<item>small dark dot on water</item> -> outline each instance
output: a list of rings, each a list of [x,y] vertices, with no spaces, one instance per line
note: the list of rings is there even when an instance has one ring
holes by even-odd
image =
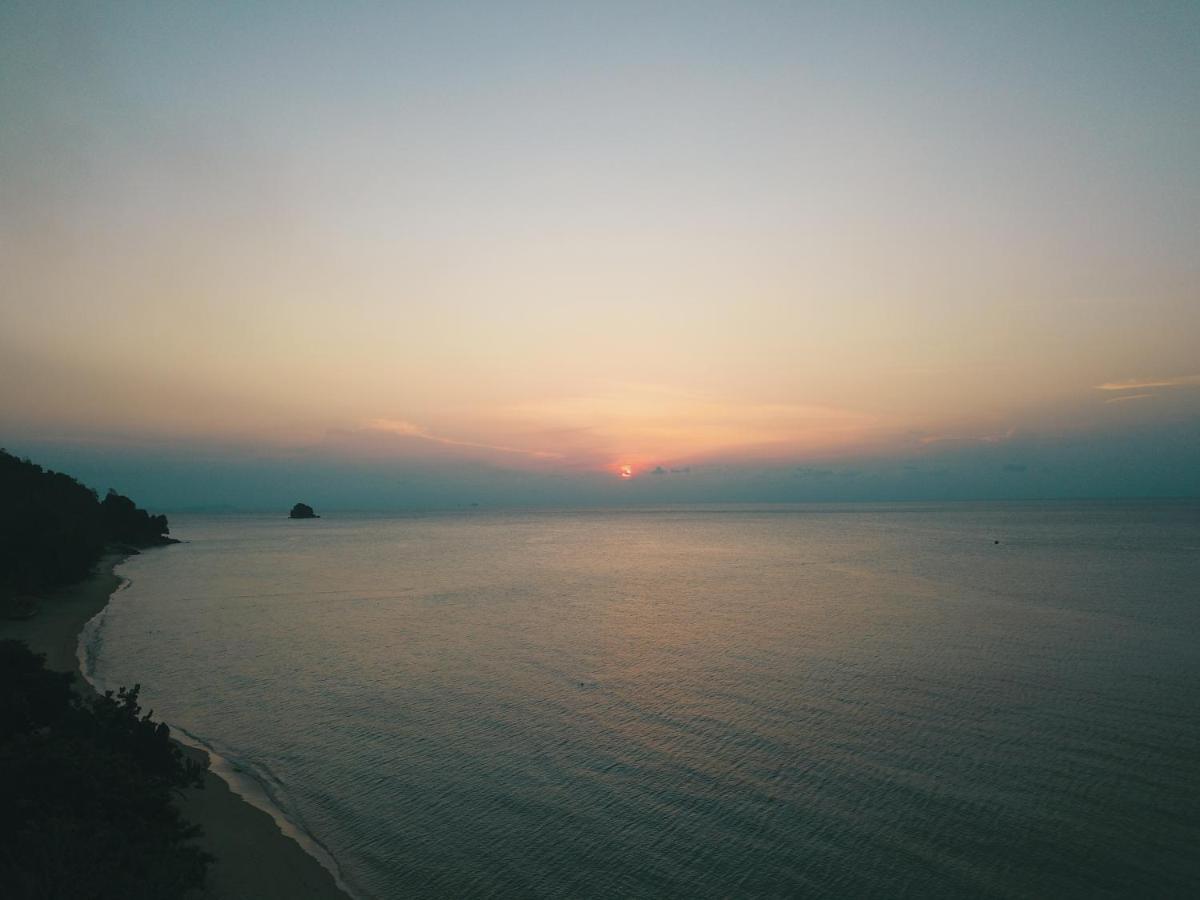
[[[1000,541],[998,540],[994,540],[994,544],[1000,544]]]

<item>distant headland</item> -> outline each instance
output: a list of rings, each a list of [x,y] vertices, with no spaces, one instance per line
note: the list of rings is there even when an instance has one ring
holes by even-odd
[[[54,472],[0,449],[0,497],[5,498],[0,510],[0,598],[15,594],[35,594],[85,578],[108,548],[128,554],[138,549],[173,543],[165,516],[148,513],[126,497],[110,489],[102,500],[97,493],[66,474]]]
[[[294,519],[306,519],[321,518],[314,511],[312,507],[303,503],[297,503],[292,508],[289,514],[289,518]]]

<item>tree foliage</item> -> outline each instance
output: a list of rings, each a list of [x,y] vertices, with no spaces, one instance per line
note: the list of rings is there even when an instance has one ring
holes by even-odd
[[[0,644],[0,883],[11,900],[177,898],[202,885],[210,857],[194,845],[200,829],[183,821],[172,796],[188,787],[201,785],[205,766],[187,759],[170,737],[168,727],[140,710],[137,687],[85,698],[70,690],[71,674],[45,670],[44,658],[14,640]]]
[[[31,592],[78,580],[88,573],[107,545],[114,542],[141,547],[170,542],[166,516],[153,516],[138,508],[130,499],[110,490],[102,502],[94,491],[67,475],[48,470],[0,450],[0,592]]]

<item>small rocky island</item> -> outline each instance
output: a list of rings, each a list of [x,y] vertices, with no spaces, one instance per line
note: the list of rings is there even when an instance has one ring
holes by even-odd
[[[290,519],[308,519],[319,518],[311,506],[303,503],[297,503],[292,508],[289,515]]]

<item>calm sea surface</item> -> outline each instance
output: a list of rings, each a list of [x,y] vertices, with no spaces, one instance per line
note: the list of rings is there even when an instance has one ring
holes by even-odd
[[[361,517],[172,517],[172,533],[190,543],[135,556],[118,571],[130,580],[86,639],[94,678],[104,687],[142,682],[145,706],[215,748],[334,856],[344,879],[361,897],[845,897],[1200,896],[1200,507],[1193,505],[961,504]]]

